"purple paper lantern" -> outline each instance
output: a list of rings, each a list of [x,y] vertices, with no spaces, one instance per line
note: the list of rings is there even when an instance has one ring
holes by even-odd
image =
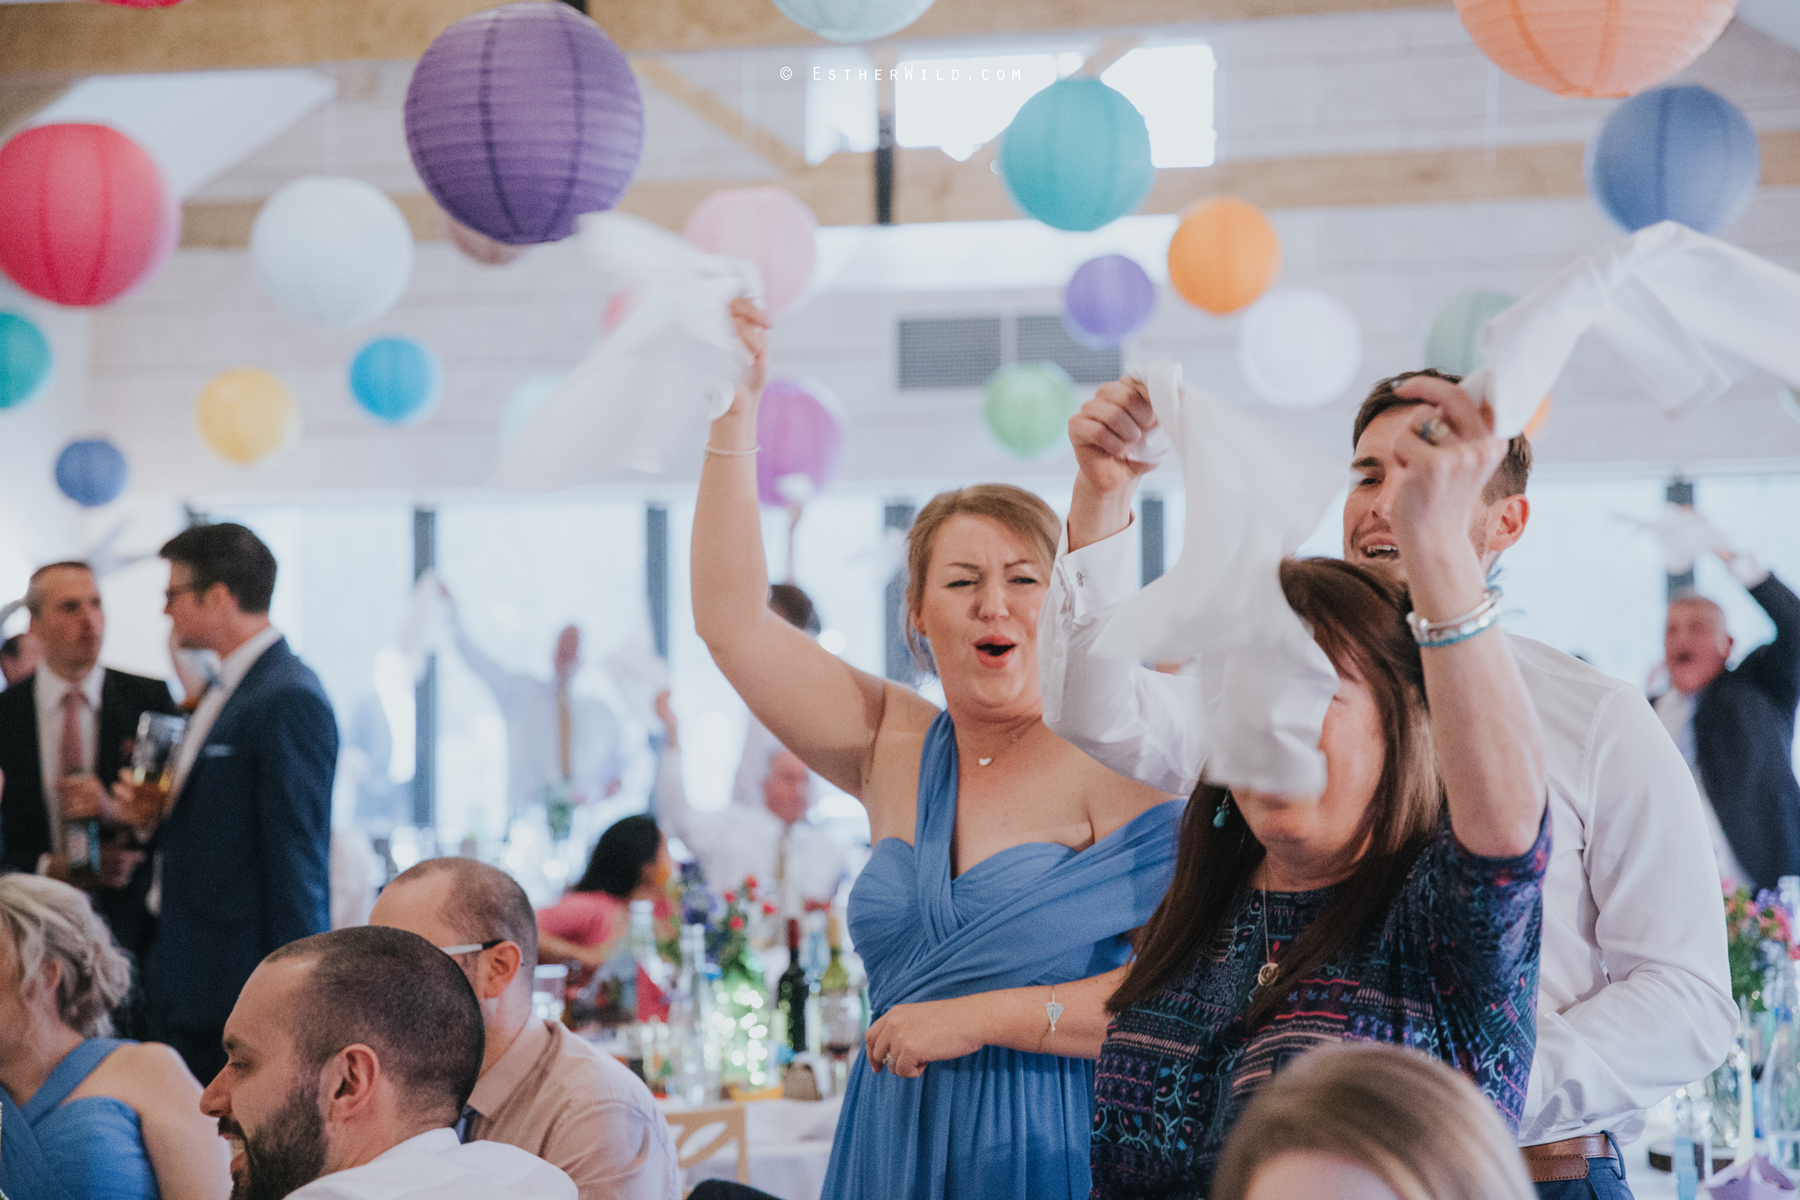
[[[766,505],[782,507],[803,502],[830,485],[841,469],[845,440],[845,418],[837,398],[821,384],[810,380],[774,379],[766,385],[757,416],[757,482],[759,499]]]
[[[572,234],[578,214],[611,209],[628,188],[642,156],[643,102],[626,57],[596,23],[567,4],[527,1],[485,10],[454,23],[434,40],[416,66],[404,107],[405,130],[413,162],[431,195],[453,220],[502,244],[521,245],[559,240]]]
[[[1143,269],[1133,260],[1123,255],[1108,255],[1089,260],[1077,269],[1064,292],[1063,326],[1074,340],[1092,349],[1115,348],[1147,323],[1155,308],[1156,289]]]

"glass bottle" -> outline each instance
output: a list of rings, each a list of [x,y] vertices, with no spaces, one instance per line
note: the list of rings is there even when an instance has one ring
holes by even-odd
[[[71,885],[91,890],[98,885],[101,871],[101,846],[99,821],[94,819],[64,821],[63,851]],[[79,767],[68,773],[70,778],[83,777],[92,773]]]
[[[661,957],[656,940],[654,902],[649,900],[635,900],[630,902],[628,942],[631,954],[636,964],[636,1017],[639,1022],[666,1019],[668,1003],[666,993],[669,983],[668,966]]]
[[[1699,1185],[1710,1172],[1711,1105],[1703,1090],[1694,1085],[1677,1090],[1673,1099],[1674,1121],[1672,1156],[1672,1168],[1676,1183],[1678,1200],[1696,1200]]]
[[[823,1049],[837,1063],[848,1063],[862,1037],[861,1019],[862,1007],[859,991],[855,987],[842,950],[842,922],[834,911],[827,920],[828,963],[821,975],[819,994]]]
[[[1760,1097],[1759,1128],[1770,1143],[1770,1158],[1778,1166],[1788,1171],[1800,1167],[1800,1027],[1797,1023],[1794,962],[1784,959],[1775,973],[1774,1025],[1759,1082]]]
[[[705,926],[701,924],[683,925],[680,935],[681,962],[670,998],[669,1015],[671,1069],[668,1091],[671,1098],[695,1108],[717,1101],[720,1059],[713,1018],[716,1007],[711,982],[705,970]]]
[[[800,955],[800,921],[791,917],[787,919],[787,939],[789,962],[778,982],[776,990],[777,1035],[785,1037],[784,1049],[778,1051],[778,1060],[783,1066],[796,1055],[807,1051],[806,1010],[810,989]]]

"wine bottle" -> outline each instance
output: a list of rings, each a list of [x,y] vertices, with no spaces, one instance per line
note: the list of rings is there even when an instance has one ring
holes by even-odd
[[[782,1022],[777,1031],[785,1033],[788,1053],[783,1055],[784,1059],[807,1051],[806,1010],[810,989],[800,955],[800,921],[790,917],[787,921],[787,941],[789,952],[789,962],[778,982],[776,992],[776,1008]]]
[[[826,929],[830,960],[821,975],[819,994],[824,1050],[835,1059],[846,1060],[851,1054],[861,1038],[861,1001],[843,956],[841,918],[834,912],[828,916]]]

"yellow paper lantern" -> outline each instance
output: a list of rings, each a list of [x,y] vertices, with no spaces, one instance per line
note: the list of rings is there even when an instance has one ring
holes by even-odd
[[[299,412],[287,388],[278,378],[264,370],[247,368],[226,371],[209,382],[199,396],[196,413],[199,430],[211,448],[225,459],[248,466],[281,448],[299,432]]]
[[[1234,312],[1255,302],[1272,285],[1281,268],[1281,245],[1274,229],[1259,210],[1244,201],[1223,197],[1197,205],[1184,216],[1173,235],[1168,250],[1169,281],[1180,295],[1195,306],[1217,315]]]

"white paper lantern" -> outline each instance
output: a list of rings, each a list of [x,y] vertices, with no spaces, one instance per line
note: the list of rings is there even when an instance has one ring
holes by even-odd
[[[367,324],[391,309],[407,287],[415,254],[411,231],[401,211],[382,191],[365,182],[344,178],[306,177],[283,186],[264,204],[252,226],[250,248],[258,284],[285,315],[324,328],[343,329]]]
[[[1331,295],[1308,289],[1289,288],[1269,292],[1247,310],[1238,334],[1239,366],[1253,390],[1268,403],[1287,408],[1306,408],[1322,405],[1340,397],[1351,383],[1362,359],[1362,336],[1355,318],[1347,307]]]

